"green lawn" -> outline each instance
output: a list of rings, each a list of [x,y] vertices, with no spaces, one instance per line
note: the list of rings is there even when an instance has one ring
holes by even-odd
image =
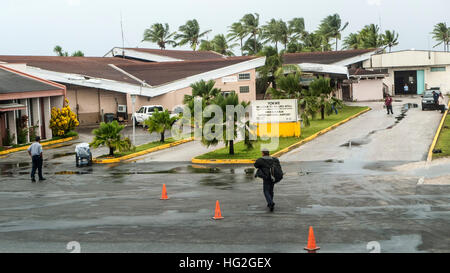
[[[434,149],[441,149],[443,153],[433,154],[433,158],[435,158],[450,157],[450,115],[447,115],[444,122],[443,126],[436,145]]]
[[[271,154],[275,153],[298,142],[303,139],[308,137],[345,119],[358,113],[368,108],[369,107],[344,106],[343,109],[339,109],[339,114],[337,115],[326,116],[324,120],[317,119],[311,121],[311,126],[302,128],[300,138],[293,137],[279,138],[279,144],[277,149],[271,150]],[[228,149],[227,147],[196,157],[198,159],[249,159],[253,160],[259,158],[261,155],[260,148],[263,141],[259,141],[254,145],[254,149],[250,150],[247,150],[243,142],[236,143],[234,146],[235,151],[235,155],[232,156],[228,154]],[[264,142],[270,142],[270,140]]]
[[[73,131],[71,131],[66,134],[67,135],[62,136],[58,136],[54,137],[53,138],[48,140],[44,140],[39,143],[43,144],[44,143],[53,141],[62,139],[71,137],[75,137],[79,134]],[[32,142],[23,144],[14,144],[10,147],[14,148],[18,148],[31,145],[33,141],[34,141],[34,139],[30,139]],[[0,147],[0,149],[5,149],[2,147]]]
[[[172,138],[167,138],[164,143],[157,141],[141,145],[135,147],[135,150],[131,150],[127,152],[115,152],[114,154],[114,158],[122,157],[127,155],[143,151],[148,149],[175,142],[176,140]],[[107,154],[99,157],[97,158],[105,158],[109,157],[109,154]]]

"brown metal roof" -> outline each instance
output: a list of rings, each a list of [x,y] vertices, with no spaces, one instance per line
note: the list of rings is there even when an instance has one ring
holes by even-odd
[[[382,75],[387,75],[389,74],[387,69],[383,69],[369,70],[361,68],[356,68],[358,69],[349,69],[349,75],[352,76],[365,76]]]
[[[50,91],[53,90],[60,90],[64,91],[64,87],[48,81],[14,70],[0,65],[0,94],[4,94],[22,92]]]
[[[24,63],[30,66],[57,72],[78,74],[91,77],[107,79],[117,81],[125,82],[133,84],[140,84],[137,81],[109,66],[109,64],[119,65],[132,64],[137,64],[142,62],[118,58],[84,57],[70,57],[48,56],[0,56],[0,61],[11,63]]]
[[[197,61],[170,62],[152,63],[128,64],[117,65],[119,68],[151,85],[155,86],[167,83],[213,70],[229,66],[256,58],[257,57],[251,57],[246,56],[242,57],[230,57],[226,59],[217,59]]]
[[[370,52],[377,50],[375,49],[358,49],[356,50],[333,51],[317,52],[309,52],[291,53],[287,53],[283,55],[285,65],[286,64],[291,64],[310,63],[327,64],[331,64],[350,58]]]
[[[130,50],[134,50],[140,52],[153,54],[182,60],[204,60],[222,58],[226,58],[226,57],[216,52],[212,51],[205,51],[171,50],[151,49],[145,48],[126,48],[124,49]]]

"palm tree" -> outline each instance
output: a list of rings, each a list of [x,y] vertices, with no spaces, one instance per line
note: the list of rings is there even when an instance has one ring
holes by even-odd
[[[322,49],[322,41],[323,37],[320,35],[316,33],[306,33],[303,40],[304,44],[304,51],[307,51],[311,52],[316,51],[321,51]]]
[[[280,37],[280,41],[284,46],[284,50],[286,50],[289,43],[290,42],[292,33],[290,28],[288,26],[284,21],[280,19],[278,22],[278,28]]]
[[[374,24],[369,24],[371,25],[366,25],[359,33],[359,35],[361,43],[362,48],[377,48],[383,45],[383,42],[382,35],[379,34],[379,26]]]
[[[56,46],[55,47],[53,51],[59,56],[62,57],[64,56],[67,57],[68,55],[68,53],[67,52],[63,52],[62,47],[58,45]]]
[[[321,113],[321,118],[323,121],[325,117],[325,113],[330,114],[331,114],[331,104],[329,100],[329,96],[332,91],[332,88],[330,84],[330,80],[329,78],[319,77],[320,78],[314,80],[310,85],[309,88],[313,95],[317,97],[319,101],[317,101],[319,109]]]
[[[245,29],[245,33],[252,36],[254,45],[253,44],[253,49],[259,48],[257,44],[259,40],[256,35],[260,35],[261,29],[259,25],[259,17],[260,17],[258,13],[254,13],[256,14],[247,14],[240,20]],[[256,54],[257,52],[253,53]]]
[[[203,37],[210,32],[211,32],[211,30],[203,31],[205,32],[200,32],[200,27],[198,21],[195,19],[191,20],[188,20],[185,25],[180,26],[179,28],[180,34],[176,34],[174,38],[176,39],[174,40],[180,40],[180,41],[177,45],[181,46],[186,44],[189,43],[192,49],[195,51],[200,40]]]
[[[67,51],[62,52],[64,51],[63,50],[61,46],[57,45],[53,50],[57,55],[57,56],[64,57],[68,57],[69,55]],[[84,57],[84,53],[82,51],[78,50],[74,52],[69,56],[74,57]]]
[[[79,51],[76,51],[70,55],[73,57],[84,57],[84,53],[82,51],[78,50]]]
[[[232,49],[233,48],[238,45],[236,43],[232,44],[228,44],[228,42],[225,36],[226,35],[220,34],[218,35],[216,35],[211,42],[212,44],[213,51],[217,52],[223,55],[230,56],[234,56]]]
[[[262,36],[265,40],[264,43],[270,42],[275,44],[275,48],[278,52],[278,42],[281,42],[283,33],[282,32],[280,21],[274,20],[276,19],[271,19],[267,24],[262,27]],[[286,33],[287,31],[287,27],[285,31]]]
[[[251,137],[248,136],[252,134],[249,127],[250,123],[237,119],[239,118],[236,112],[233,113],[233,124],[231,121],[231,116],[227,116],[227,106],[235,106],[241,105],[244,109],[250,104],[247,102],[239,102],[238,94],[234,93],[225,96],[220,93],[212,100],[212,104],[219,106],[222,111],[222,115],[221,124],[214,123],[210,123],[211,119],[216,118],[216,116],[204,118],[203,123],[204,133],[202,139],[202,143],[208,147],[217,145],[222,140],[229,149],[229,155],[234,155],[234,143],[238,135],[237,128],[244,128],[244,142],[248,149],[253,148]],[[220,140],[216,134],[217,126],[221,126],[222,132],[223,134]],[[211,131],[211,135],[207,134]]]
[[[95,128],[92,132],[95,136],[93,141],[89,144],[94,148],[101,146],[105,146],[109,147],[109,155],[114,157],[114,151],[118,150],[121,152],[130,150],[132,146],[131,141],[127,138],[122,139],[121,132],[125,126],[119,124],[115,119],[113,122],[108,123],[102,122],[97,130]]]
[[[183,103],[189,106],[190,109],[193,110],[193,103],[195,98],[198,97],[202,98],[204,103],[205,102],[208,106],[212,100],[221,93],[220,89],[214,87],[215,83],[215,81],[214,80],[210,80],[206,83],[203,79],[199,81],[194,83],[189,86],[192,88],[192,95],[185,95],[184,98]]]
[[[212,51],[214,50],[214,46],[212,42],[212,41],[205,40],[201,40],[200,46],[199,47],[199,51]]]
[[[358,33],[350,33],[344,40],[344,49],[359,49],[360,47],[360,37]]]
[[[288,22],[288,27],[290,35],[292,35],[291,39],[292,38],[297,39],[303,38],[305,34],[305,23],[304,18],[294,18]]]
[[[253,38],[249,38],[245,43],[243,47],[244,53],[244,55],[255,55],[262,50],[263,46],[263,44],[258,40],[255,41]]]
[[[383,42],[385,46],[389,47],[389,52],[391,52],[391,48],[399,44],[398,40],[399,34],[394,31],[385,30],[385,34],[382,35]]]
[[[299,42],[292,39],[287,46],[286,52],[289,53],[294,53],[303,51],[304,47],[302,46],[304,45]]]
[[[338,48],[338,40],[341,39],[341,32],[347,27],[349,23],[347,21],[342,27],[342,22],[340,17],[339,14],[333,14],[335,15],[330,15],[323,19],[320,26],[319,27],[319,33],[325,36],[326,38],[330,37],[331,38],[335,38],[336,50],[337,52]]]
[[[444,51],[448,51],[450,46],[450,28],[448,27],[447,27],[446,23],[439,23],[434,26],[434,29],[431,34],[433,34],[433,39],[434,39],[439,42],[439,43],[434,46],[435,47],[440,46],[438,45],[444,44]]]
[[[227,36],[230,40],[231,41],[238,39],[240,41],[241,55],[242,57],[243,55],[243,40],[248,34],[245,29],[241,22],[235,22],[229,27],[230,29],[229,33]]]
[[[173,45],[177,43],[173,40],[171,40],[172,36],[173,36],[177,33],[174,33],[176,32],[170,33],[169,28],[169,26],[166,22],[164,25],[160,23],[155,23],[149,28],[144,31],[144,36],[142,41],[148,41],[154,43],[156,43],[162,50],[166,48],[166,44]]]
[[[160,142],[163,143],[165,142],[165,131],[171,129],[173,124],[180,118],[176,116],[171,117],[170,114],[167,109],[164,111],[160,112],[157,110],[144,122],[147,127],[148,125],[148,131],[151,133],[155,132],[160,134]]]
[[[285,69],[281,69],[277,74],[276,82],[277,82],[276,88],[269,88],[266,93],[273,99],[297,99],[299,108],[301,112],[301,117],[306,127],[310,125],[310,119],[314,119],[317,113],[318,109],[318,100],[316,94],[312,92],[308,89],[303,89],[300,81],[301,77],[301,71],[297,68],[298,69],[292,68],[296,73],[288,73],[287,75],[284,73],[278,73]]]
[[[264,80],[267,84],[267,87],[271,82],[273,88],[276,88],[275,74],[278,69],[283,66],[283,61],[281,55],[275,48],[270,46],[265,46],[257,55],[262,57],[262,56],[266,57],[265,65],[257,69],[260,78]]]

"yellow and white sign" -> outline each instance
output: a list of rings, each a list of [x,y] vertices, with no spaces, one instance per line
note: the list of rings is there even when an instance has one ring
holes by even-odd
[[[252,122],[257,123],[273,123],[298,122],[298,104],[296,99],[286,99],[284,100],[259,100],[251,102],[252,110]]]
[[[251,102],[251,122],[257,125],[257,135],[260,137],[300,137],[301,131],[301,125],[298,119],[298,103],[296,99],[286,99],[284,100],[259,100]]]

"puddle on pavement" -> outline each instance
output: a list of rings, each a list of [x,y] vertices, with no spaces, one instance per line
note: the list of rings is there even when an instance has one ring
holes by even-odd
[[[20,163],[1,163],[0,166],[0,174],[6,175],[10,175],[17,174],[18,172],[13,170],[16,170],[14,169],[30,168],[31,166],[32,165],[28,162],[22,162]],[[27,172],[26,174],[28,174]]]
[[[339,146],[343,147],[347,147],[358,146],[365,145],[369,143],[370,143],[370,139],[366,138],[361,138],[359,139],[353,139],[348,142],[341,145]]]
[[[68,147],[74,145],[74,143],[67,143],[63,144],[59,144],[44,146],[43,149],[46,150],[51,149],[64,147]]]
[[[392,129],[398,124],[407,116],[406,114],[408,110],[414,108],[418,108],[418,104],[408,103],[403,105],[401,112],[401,114],[395,117],[396,120],[394,124],[389,126],[384,129],[374,130],[370,132],[369,132],[367,136],[363,138],[353,139],[349,140],[348,142],[341,145],[339,146],[343,147],[347,147],[352,148],[350,147],[356,146],[355,147],[368,144],[371,140],[370,141],[370,136],[380,131],[386,130],[390,130]]]
[[[329,159],[327,160],[326,160],[323,162],[330,163],[344,163],[344,160]]]
[[[58,153],[51,155],[50,159],[57,159],[62,157],[71,156],[75,155],[77,153],[73,152],[69,152],[65,153]]]
[[[77,175],[92,174],[92,170],[88,170],[84,171],[64,171],[56,172],[53,174],[58,175]]]

